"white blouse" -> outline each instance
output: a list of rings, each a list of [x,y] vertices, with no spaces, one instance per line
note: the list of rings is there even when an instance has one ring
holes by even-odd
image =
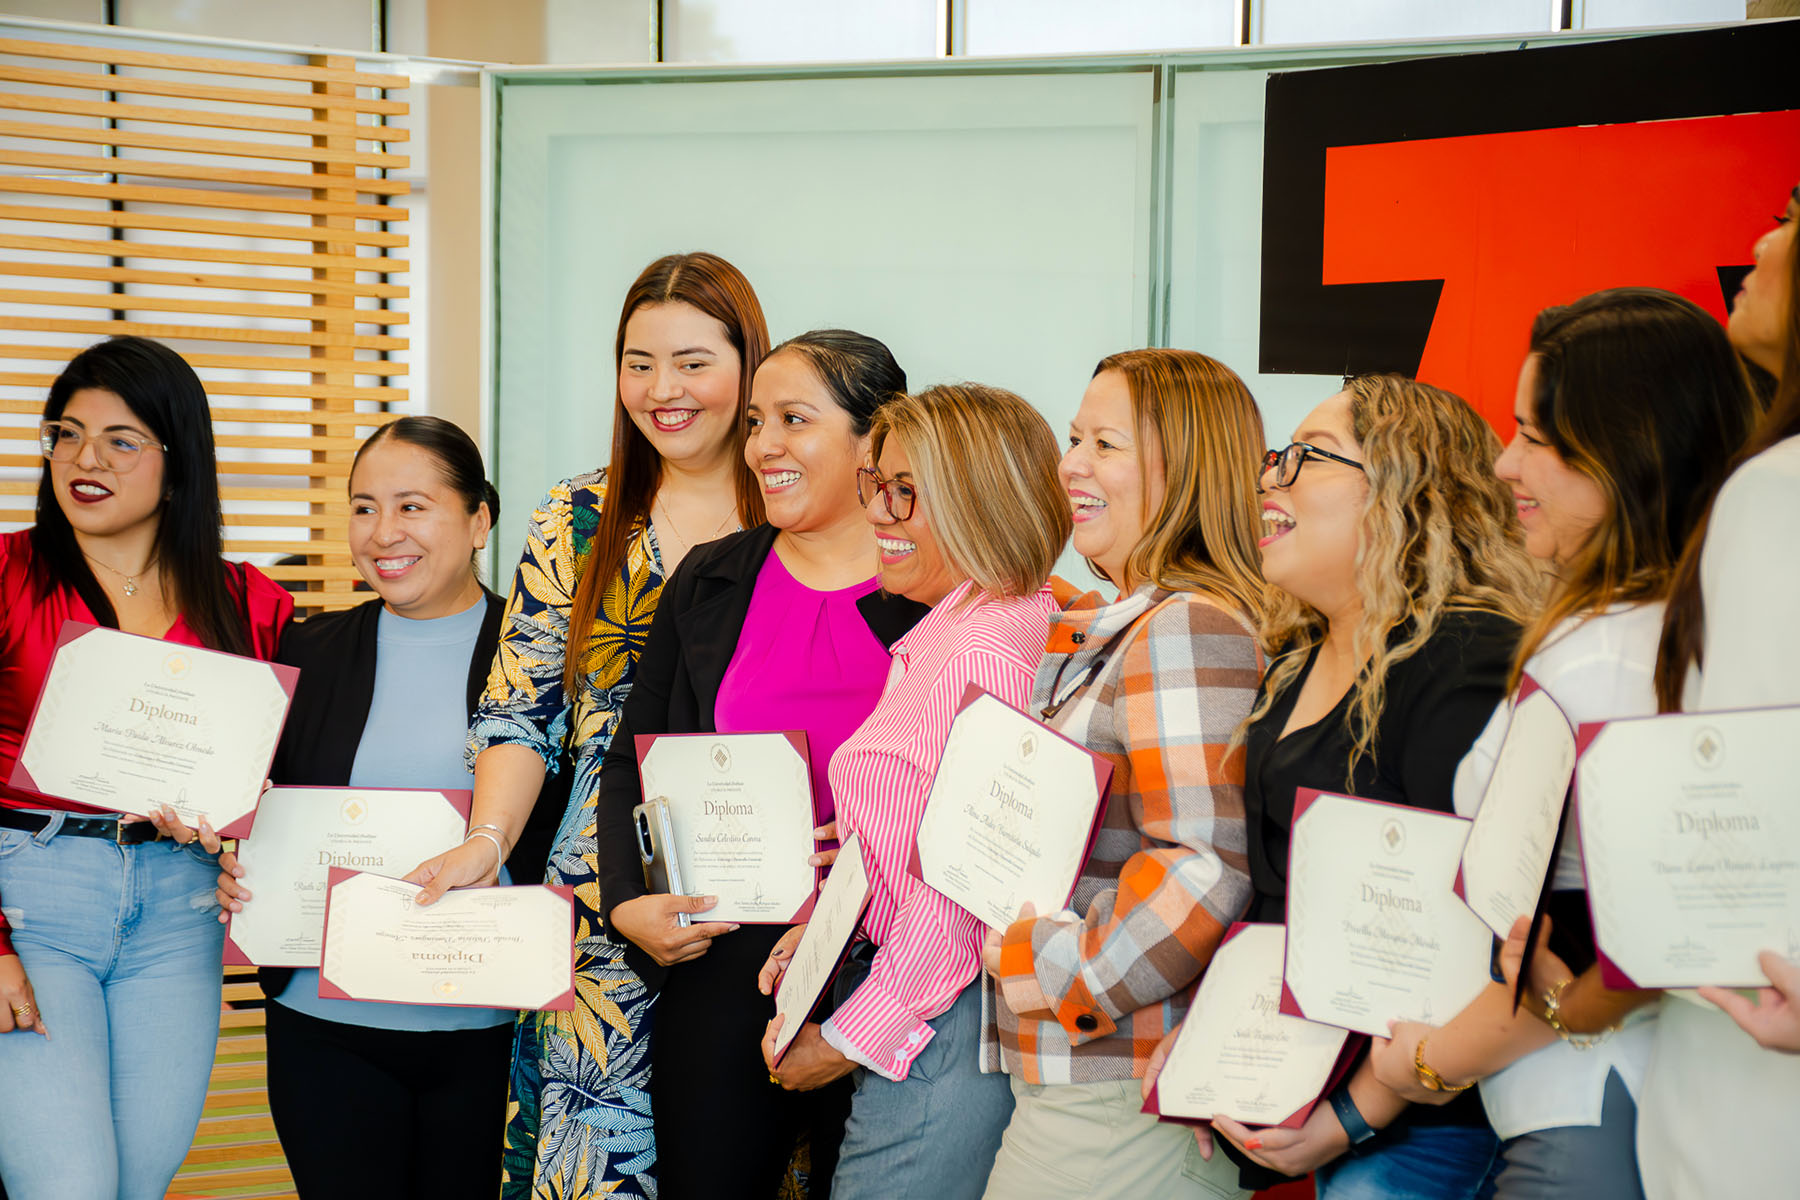
[[[1642,1176],[1648,1200],[1791,1196],[1800,1190],[1800,1057],[1762,1049],[1718,1009],[1684,993],[1671,993],[1662,1000],[1650,1065],[1640,1105],[1637,1145]],[[1689,681],[1683,707],[1689,711],[1800,704],[1800,436],[1785,440],[1743,465],[1726,483],[1715,506],[1702,559],[1705,629],[1703,671]]]
[[[1572,724],[1655,714],[1653,676],[1665,605],[1659,603],[1616,606],[1601,614],[1571,619],[1558,626],[1526,662],[1526,671],[1560,707]],[[1586,1052],[1559,1040],[1536,1051],[1480,1082],[1480,1093],[1491,1124],[1503,1140],[1551,1128],[1601,1125],[1607,1076],[1616,1070],[1634,1099],[1640,1094],[1651,1049],[1654,1008],[1641,1009],[1620,1031]],[[1471,817],[1477,810],[1510,721],[1512,701],[1503,702],[1459,766],[1454,783],[1454,801],[1458,814]],[[1554,869],[1553,888],[1585,889],[1578,834],[1571,819]]]

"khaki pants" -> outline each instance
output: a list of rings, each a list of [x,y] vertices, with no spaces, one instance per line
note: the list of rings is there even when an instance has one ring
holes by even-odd
[[[1190,1126],[1162,1122],[1141,1112],[1142,1102],[1138,1080],[1072,1085],[1034,1085],[1012,1080],[1015,1105],[983,1200],[1047,1200],[1054,1197],[1100,1200],[1105,1197],[1139,1200],[1243,1200],[1252,1194],[1238,1186],[1238,1167],[1217,1151],[1210,1163],[1201,1157]]]

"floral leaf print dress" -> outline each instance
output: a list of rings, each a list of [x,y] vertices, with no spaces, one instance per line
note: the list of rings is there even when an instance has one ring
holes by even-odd
[[[653,530],[647,525],[633,538],[623,562],[595,564],[588,555],[607,487],[604,469],[556,485],[534,513],[502,624],[498,653],[469,735],[468,758],[493,745],[525,745],[544,757],[548,769],[573,771],[570,798],[552,848],[545,882],[573,886],[575,896],[576,1004],[570,1012],[521,1012],[516,1031],[503,1155],[502,1200],[571,1200],[598,1195],[654,1199],[655,1148],[649,1098],[649,994],[601,928],[595,860],[595,804],[600,764],[624,705],[664,579]],[[610,571],[599,612],[581,647],[579,694],[568,696],[563,685],[565,657],[570,651],[570,612],[581,570]]]

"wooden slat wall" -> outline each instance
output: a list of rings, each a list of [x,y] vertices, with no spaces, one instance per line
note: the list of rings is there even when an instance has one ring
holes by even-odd
[[[34,422],[53,376],[79,346],[119,333],[165,340],[195,366],[212,396],[230,555],[305,555],[304,565],[263,569],[301,591],[305,608],[352,605],[355,574],[344,547],[347,473],[359,438],[405,409],[409,315],[389,306],[406,298],[405,182],[387,175],[407,165],[407,104],[390,93],[409,87],[405,77],[359,71],[352,56],[317,56],[302,64],[211,58],[0,38],[0,529],[30,522],[38,463]]]

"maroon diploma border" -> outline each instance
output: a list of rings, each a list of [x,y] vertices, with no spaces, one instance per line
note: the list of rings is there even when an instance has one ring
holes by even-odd
[[[1342,1032],[1343,1038],[1336,1058],[1323,1086],[1317,1094],[1282,1120],[1273,1124],[1247,1125],[1250,1129],[1276,1127],[1294,1129],[1302,1127],[1314,1109],[1344,1078],[1359,1059],[1362,1051],[1369,1041],[1367,1035],[1343,1029],[1338,1026],[1328,1026]],[[1153,1084],[1140,1111],[1166,1123],[1211,1127],[1212,1118],[1196,1118],[1165,1114],[1160,1107],[1159,1084]],[[1242,931],[1259,923],[1234,922],[1219,943],[1221,947]],[[1189,1013],[1204,978],[1196,981],[1190,993]],[[1185,1028],[1185,1024],[1176,1034],[1177,1041]]]
[[[1449,813],[1351,795],[1347,793],[1300,787],[1296,792],[1294,814],[1290,829],[1297,827],[1303,815],[1315,802],[1324,797],[1331,797],[1360,804],[1390,808],[1428,817],[1447,818],[1468,823],[1468,819]],[[1287,966],[1292,960],[1293,950],[1290,936],[1284,949],[1283,983],[1280,1011],[1284,1014],[1303,1017],[1316,1023],[1347,1029],[1354,1033],[1362,1033],[1333,1021],[1326,1021],[1310,1016],[1303,1011],[1287,981]],[[1290,833],[1288,880],[1292,879],[1294,873],[1292,860],[1295,840]]]
[[[557,894],[568,909],[569,953],[569,988],[543,1006],[522,1008],[519,1011],[569,1011],[575,1007],[574,967],[575,963],[575,920],[573,887],[566,885],[507,885],[510,889],[532,887]],[[330,930],[330,911],[337,887],[349,878],[368,873],[333,866],[328,877],[324,934],[321,944],[321,967],[318,993],[321,998],[355,1000],[366,999],[351,994],[328,980],[323,971],[324,953]],[[430,1007],[453,1007],[506,1010],[508,1005],[401,1001],[384,1001],[380,1003],[399,1003]]]
[[[873,879],[868,873],[869,860],[865,857],[864,861],[867,884],[857,910],[857,916],[851,927],[851,933],[838,952],[835,965],[828,973],[818,989],[808,1002],[802,1020],[810,1016],[842,970],[856,942],[862,918],[873,896]],[[792,1037],[773,1058],[773,1066],[777,1067],[795,1043]],[[775,989],[778,995],[780,980]]]
[[[1467,904],[1468,898],[1465,880],[1465,865],[1468,852],[1466,842],[1463,854],[1459,861],[1453,884],[1453,892]],[[1513,708],[1535,693],[1544,690],[1540,684],[1528,674],[1523,674]],[[1570,780],[1565,786],[1563,799],[1559,814],[1568,809],[1575,771],[1572,765]],[[1566,711],[1545,691],[1546,696],[1569,727],[1572,735],[1576,735],[1574,723],[1569,721]],[[1542,903],[1544,889],[1540,887],[1540,894],[1533,909]],[[1510,930],[1493,932],[1502,939],[1508,936]],[[1555,854],[1553,850],[1549,871],[1554,872]],[[1483,788],[1483,803],[1485,803],[1488,788]],[[1577,735],[1577,758],[1579,755],[1580,743]],[[1503,751],[1506,739],[1503,737],[1501,747]],[[1508,735],[1511,732],[1509,715]],[[1489,787],[1493,784],[1490,776]]]
[[[460,790],[387,788],[360,788],[331,786],[309,787],[302,785],[278,785],[296,790],[339,792],[406,792],[439,795],[464,818],[465,831],[472,809],[472,790]],[[320,963],[300,964],[259,964],[254,962],[233,939],[232,930],[237,914],[233,914],[227,924],[223,961],[228,965],[273,966],[298,968],[307,966],[318,967]]]
[[[1093,817],[1076,873],[1063,900],[1065,907],[1079,883],[1081,870],[1087,862],[1105,817],[1110,799],[1109,785],[1113,769],[1111,763],[1082,744],[1073,740],[978,685],[971,683],[967,687],[957,709],[957,719],[979,699],[987,697],[1025,718],[1046,734],[1078,750],[1090,761],[1094,775],[1096,798]],[[908,862],[908,874],[930,887],[926,880],[916,833]],[[955,722],[953,718],[949,736],[954,734]]]
[[[653,744],[664,739],[682,740],[753,736],[780,736],[786,738],[797,752],[807,773],[810,792],[811,772],[807,734],[803,731],[773,730],[672,734],[640,734],[634,736],[634,746],[640,770],[640,791],[642,787],[641,765]],[[790,925],[803,923],[809,919],[816,903],[818,893],[826,874],[826,868],[815,867],[812,892],[790,918],[758,920],[742,919],[738,924],[769,925]],[[815,828],[820,824],[816,790],[811,794],[813,824]],[[828,848],[815,844],[815,853],[821,848]]]
[[[44,683],[55,669],[55,658],[65,646],[89,634],[100,630],[126,637],[136,637],[188,653],[243,659],[268,668],[291,703],[300,673],[298,668],[183,643],[176,643],[69,619],[60,628]],[[81,812],[125,812],[121,807],[104,808],[54,794],[39,788],[23,764],[24,753],[36,725],[43,697],[41,685],[17,757],[7,782],[9,788],[71,805]],[[223,838],[247,837],[254,819],[255,805],[250,810],[216,832]],[[268,760],[262,769],[266,779],[277,746],[271,743]],[[288,711],[285,706],[281,717],[284,725]],[[126,813],[131,816],[144,816],[139,813]]]

